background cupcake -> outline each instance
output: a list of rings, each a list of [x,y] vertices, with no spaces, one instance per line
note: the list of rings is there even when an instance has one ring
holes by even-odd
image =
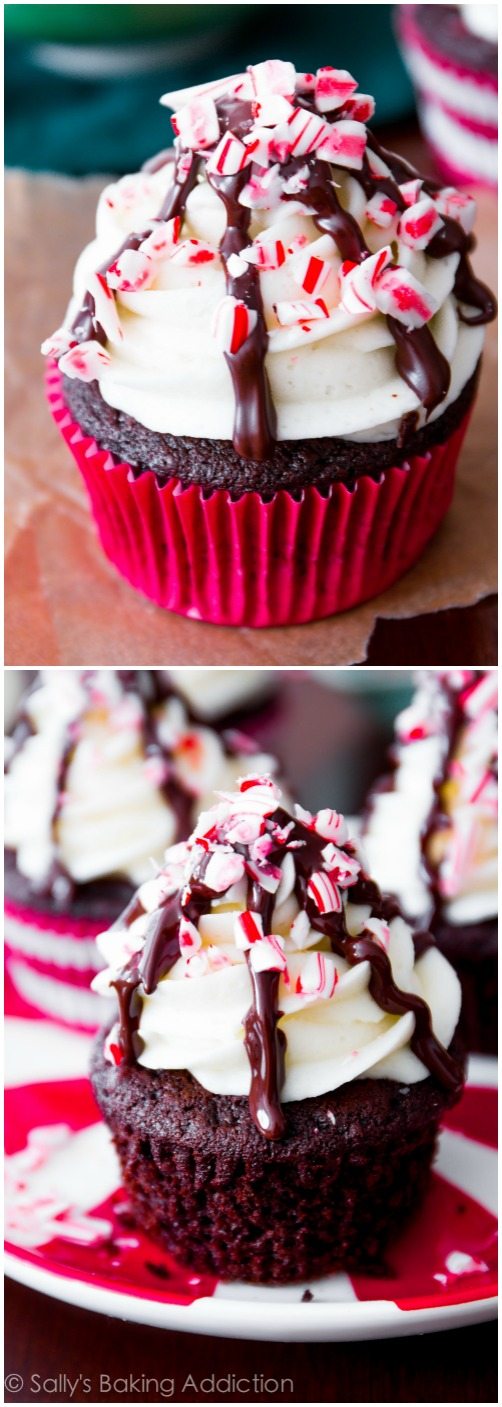
[[[365,860],[384,891],[396,894],[405,913],[414,923],[432,928],[441,949],[457,969],[462,981],[462,1032],[470,1049],[497,1052],[497,813],[498,804],[497,671],[461,670],[425,671],[418,678],[413,702],[395,720],[395,741],[391,754],[392,771],[375,787],[369,798],[362,836]]]
[[[468,259],[474,215],[473,201],[423,179],[396,156],[381,150],[366,124],[375,106],[345,70],[321,68],[316,75],[296,73],[292,65],[275,60],[253,66],[238,78],[166,96],[174,112],[175,154],[163,153],[146,170],[106,188],[98,208],[97,238],[77,262],[74,301],[66,323],[44,346],[60,368],[49,372],[49,394],[55,417],[85,476],[105,551],[132,582],[161,604],[190,615],[225,623],[262,625],[311,619],[354,604],[385,588],[414,561],[440,521],[451,498],[454,467],[474,393],[483,340],[482,324],[493,315],[493,301],[471,274]]]
[[[439,169],[444,178],[457,184],[496,186],[498,165],[498,8],[496,4],[428,5],[399,4],[395,9],[397,32],[400,39],[403,57],[416,88],[421,123]]]
[[[66,671],[42,672],[24,699],[8,747],[5,793],[5,922],[8,978],[23,1001],[39,1012],[86,1027],[96,1027],[107,1011],[88,987],[99,966],[93,939],[111,922],[130,899],[137,884],[151,877],[167,846],[189,835],[199,807],[216,787],[228,787],[248,768],[272,763],[248,738],[194,721],[166,675],[155,671]]]
[[[360,868],[340,815],[326,808],[314,816],[297,806],[295,817],[282,807],[280,791],[267,776],[249,777],[200,818],[189,842],[169,850],[160,876],[140,888],[133,904],[99,944],[109,967],[94,981],[97,989],[118,995],[120,1019],[97,1039],[92,1074],[95,1095],[114,1136],[126,1186],[145,1229],[189,1265],[232,1279],[288,1281],[376,1258],[418,1202],[426,1186],[440,1113],[459,1096],[463,1075],[451,1046],[460,1009],[460,983],[429,935],[415,939],[394,902],[385,899]]]

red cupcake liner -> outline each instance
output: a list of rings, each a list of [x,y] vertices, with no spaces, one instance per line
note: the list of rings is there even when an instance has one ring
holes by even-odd
[[[47,914],[5,899],[5,956],[9,998],[9,1014],[23,1014],[24,1007],[29,1007],[31,1015],[53,1019],[81,1030],[90,1031],[98,1029],[110,1008],[105,998],[100,998],[90,990],[90,983],[102,965],[95,943],[96,936],[107,926],[106,921],[88,920],[67,914]]]
[[[159,605],[188,617],[225,625],[263,627],[307,622],[344,611],[384,591],[411,567],[437,529],[451,502],[456,464],[470,413],[445,443],[386,470],[377,484],[370,477],[361,477],[352,491],[337,482],[323,492],[309,485],[296,497],[281,489],[268,502],[252,491],[235,500],[223,489],[206,496],[198,485],[183,488],[175,477],[160,488],[153,471],[134,479],[132,468],[102,449],[73,421],[63,399],[59,369],[52,362],[47,372],[47,393],[52,415],[85,480],[103,551],[131,584]]]

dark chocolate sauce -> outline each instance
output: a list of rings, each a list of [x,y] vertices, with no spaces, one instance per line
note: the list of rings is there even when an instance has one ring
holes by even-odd
[[[239,203],[239,196],[249,177],[249,167],[233,176],[208,175],[208,181],[224,205],[227,220],[225,233],[220,245],[220,253],[225,268],[227,293],[242,300],[257,315],[255,327],[237,352],[224,352],[225,358],[231,374],[234,392],[235,412],[233,439],[234,448],[243,458],[258,461],[268,458],[273,451],[273,443],[276,436],[276,419],[265,366],[268,338],[263,309],[259,272],[255,266],[248,264],[246,272],[236,279],[228,271],[228,260],[232,254],[239,255],[250,243],[249,229],[252,211]]]

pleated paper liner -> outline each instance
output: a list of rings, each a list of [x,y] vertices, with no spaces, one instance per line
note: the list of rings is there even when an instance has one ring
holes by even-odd
[[[352,491],[338,482],[323,492],[309,485],[296,496],[282,489],[267,502],[255,491],[233,500],[226,489],[207,495],[195,484],[183,489],[175,477],[160,488],[153,472],[145,472],[135,480],[132,469],[83,433],[64,405],[59,369],[52,362],[47,372],[47,391],[51,412],[85,480],[103,551],[131,584],[160,606],[188,617],[223,625],[264,627],[308,622],[342,612],[384,591],[413,565],[437,529],[451,502],[456,464],[470,412],[446,442],[385,471],[379,482],[362,476]]]

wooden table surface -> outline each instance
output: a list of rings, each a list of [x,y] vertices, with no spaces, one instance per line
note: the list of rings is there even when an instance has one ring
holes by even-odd
[[[5,1402],[162,1402],[170,1395],[175,1402],[356,1402],[447,1402],[492,1403],[497,1401],[496,1358],[497,1334],[496,1323],[425,1336],[347,1344],[294,1344],[254,1342],[187,1335],[130,1324],[66,1306],[7,1280],[5,1297],[6,1373]],[[229,1374],[251,1382],[247,1391],[244,1382],[239,1391],[205,1391],[200,1381],[207,1378],[225,1379]],[[266,1380],[292,1379],[293,1387],[261,1389],[253,1385],[254,1374]],[[100,1391],[100,1375],[130,1381],[111,1390]],[[16,1392],[8,1391],[8,1374],[20,1375],[25,1385]],[[200,1391],[182,1391],[189,1375],[193,1376]],[[142,1377],[151,1381],[146,1391],[142,1390]]]
[[[479,396],[460,458],[454,502],[439,532],[415,567],[379,598],[341,616],[303,626],[266,630],[226,629],[184,619],[161,610],[135,592],[105,559],[96,538],[82,483],[70,455],[50,419],[43,397],[43,369],[38,345],[63,315],[75,258],[92,233],[96,200],[104,178],[76,181],[25,172],[9,172],[6,196],[6,409],[6,663],[13,665],[192,665],[328,665],[360,663],[493,664],[497,661],[496,618],[496,327],[489,326]],[[497,243],[495,198],[488,192],[479,193],[477,268],[486,281],[495,284]],[[398,128],[381,136],[419,164],[427,163],[422,144],[414,129]]]

